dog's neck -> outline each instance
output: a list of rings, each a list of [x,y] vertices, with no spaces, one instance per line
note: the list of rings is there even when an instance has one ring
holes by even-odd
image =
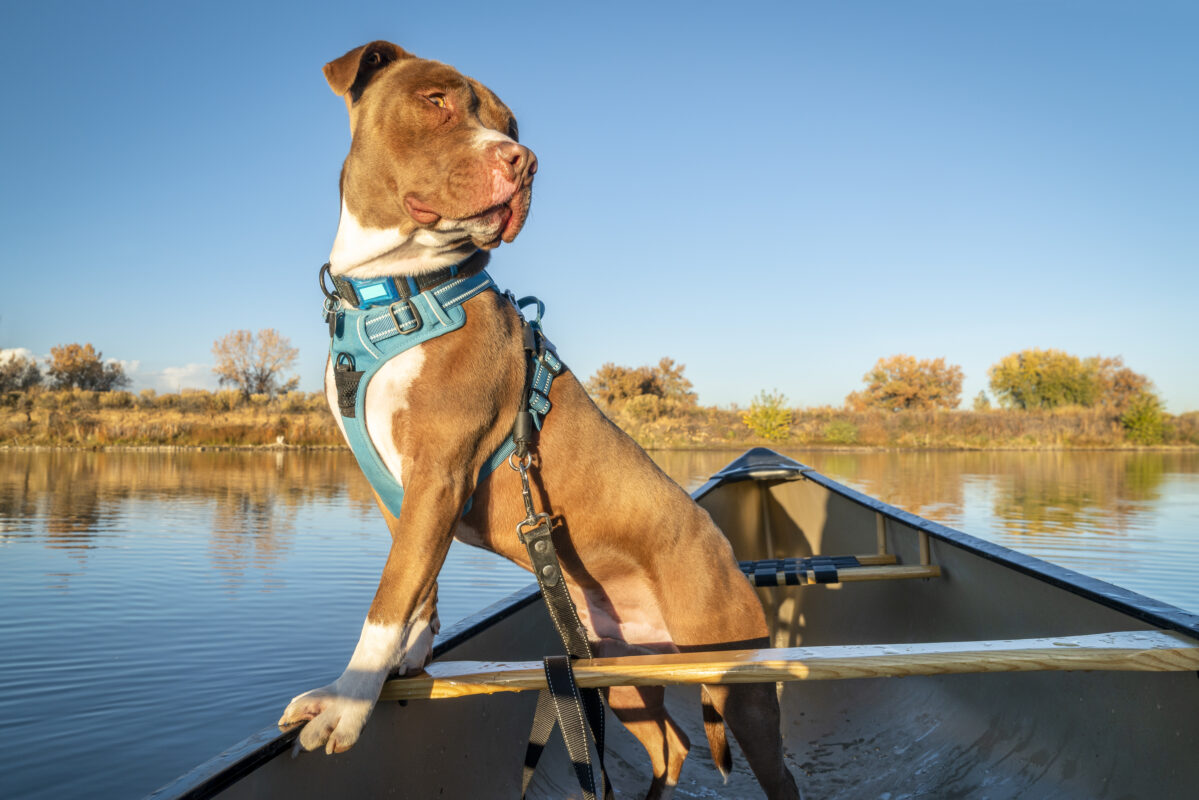
[[[482,251],[449,220],[443,220],[432,228],[419,228],[406,235],[397,229],[383,229],[364,226],[349,209],[343,196],[337,233],[329,258],[332,273],[338,276],[362,280],[374,278],[418,276],[477,259],[472,256]],[[485,260],[474,271],[483,267]]]

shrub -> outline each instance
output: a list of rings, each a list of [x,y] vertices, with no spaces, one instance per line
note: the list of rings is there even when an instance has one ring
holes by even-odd
[[[742,413],[742,421],[755,435],[768,440],[784,440],[789,439],[792,414],[786,406],[786,397],[776,390],[769,393],[763,389],[753,400],[749,409]]]
[[[214,410],[221,411],[231,411],[241,405],[244,398],[241,392],[231,389],[223,389],[212,393],[210,397],[210,402]]]
[[[628,398],[623,407],[623,412],[637,422],[650,422],[658,419],[664,415],[664,402],[662,397],[650,394],[643,394]]]
[[[0,392],[24,392],[42,383],[43,376],[35,359],[27,358],[12,351],[0,352]]]
[[[135,402],[135,396],[130,392],[121,390],[123,391],[112,391],[101,394],[99,398],[99,403],[102,408],[129,408],[133,406]]]
[[[662,415],[695,407],[697,399],[690,381],[684,375],[685,365],[675,363],[671,358],[662,358],[656,367],[644,366],[633,368],[606,363],[587,381],[585,389],[599,404],[613,410],[618,410],[636,398],[648,396],[660,398],[665,401],[658,406]]]
[[[954,408],[959,404],[963,374],[960,366],[947,364],[944,358],[919,360],[912,356],[900,354],[878,360],[870,372],[862,378],[868,384],[864,390],[850,394],[846,399],[847,406],[856,411],[879,409],[889,411],[910,410],[929,410],[939,408]]]
[[[1132,442],[1143,445],[1152,445],[1161,443],[1164,435],[1166,418],[1159,399],[1151,393],[1143,392],[1128,401],[1126,409],[1120,418],[1127,437]]]
[[[824,426],[822,433],[823,438],[829,442],[840,444],[853,444],[857,442],[859,433],[858,427],[851,422],[844,420],[833,420]]]
[[[210,393],[202,389],[192,389],[181,389],[179,393],[179,407],[181,411],[192,413],[198,413],[206,411],[211,407],[211,397]]]

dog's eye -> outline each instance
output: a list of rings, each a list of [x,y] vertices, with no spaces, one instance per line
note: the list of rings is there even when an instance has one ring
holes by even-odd
[[[447,102],[445,96],[442,94],[433,94],[426,97],[433,105],[444,110],[447,106]]]

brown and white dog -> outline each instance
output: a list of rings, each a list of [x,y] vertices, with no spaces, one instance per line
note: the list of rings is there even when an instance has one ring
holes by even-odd
[[[453,538],[491,550],[529,569],[525,548],[512,531],[525,515],[517,473],[502,468],[476,487],[480,467],[507,437],[520,402],[526,366],[518,318],[511,304],[494,291],[467,300],[466,326],[394,357],[368,385],[365,401],[367,430],[381,457],[406,490],[399,519],[380,504],[394,542],[350,665],[336,682],[293,699],[278,724],[306,724],[298,737],[302,748],[341,752],[355,744],[389,673],[416,670],[427,664],[436,627],[436,578]],[[376,41],[353,50],[323,67],[329,86],[346,100],[353,140],[341,174],[341,216],[330,258],[332,274],[357,278],[419,275],[461,262],[466,273],[482,269],[492,248],[514,239],[528,216],[536,157],[518,141],[513,113],[489,89],[442,63],[416,58],[392,43]],[[736,565],[729,543],[704,511],[596,408],[574,376],[567,371],[552,384],[553,409],[540,433],[534,476],[538,507],[554,513],[554,534],[569,590],[599,657],[731,647],[766,646],[768,632],[760,602]],[[775,685],[706,686],[706,693],[735,735],[767,796],[797,799],[797,787],[783,762]],[[689,747],[689,739],[664,709],[662,688],[611,688],[609,706],[648,751],[654,773],[649,798],[670,797]],[[717,764],[727,769],[727,745],[722,724],[706,725]],[[334,414],[341,423],[330,365],[325,384]],[[469,514],[458,516],[472,492],[475,498]]]

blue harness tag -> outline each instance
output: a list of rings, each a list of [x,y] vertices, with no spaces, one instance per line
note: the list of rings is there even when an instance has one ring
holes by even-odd
[[[361,308],[389,305],[399,300],[400,296],[391,277],[382,277],[382,278],[366,280],[348,279],[358,296]]]

